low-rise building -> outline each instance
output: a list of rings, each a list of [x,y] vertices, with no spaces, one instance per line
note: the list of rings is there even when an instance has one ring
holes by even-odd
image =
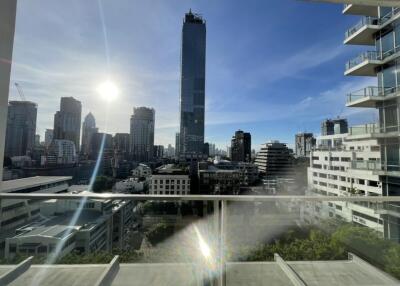
[[[133,170],[132,171],[132,177],[137,178],[145,178],[151,176],[152,172],[151,168],[148,166],[144,164],[140,164]]]
[[[17,229],[15,236],[9,236],[5,241],[5,258],[11,258],[18,254],[43,255],[47,255],[57,250],[56,256],[61,257],[69,253],[74,250],[83,253],[89,253],[101,250],[108,251],[116,247],[124,249],[126,246],[126,236],[133,219],[133,201],[127,201],[100,200],[90,199],[83,203],[78,200],[64,200],[52,199],[40,202],[40,218],[24,226]],[[79,216],[75,217],[77,211],[80,211]]]
[[[140,180],[137,178],[129,178],[124,180],[116,182],[115,187],[115,191],[119,193],[139,193],[144,191],[148,186],[148,179]]]
[[[171,164],[169,165],[165,165],[156,169],[151,177],[150,194],[161,195],[188,195],[190,192],[190,182],[189,171],[183,168]]]
[[[17,228],[39,218],[40,214],[40,206],[39,201],[32,200],[10,199],[0,200],[0,249],[4,248],[4,242],[6,237],[14,233]],[[69,186],[69,182],[73,177],[31,177],[20,179],[0,182],[0,193],[62,193],[67,192]]]

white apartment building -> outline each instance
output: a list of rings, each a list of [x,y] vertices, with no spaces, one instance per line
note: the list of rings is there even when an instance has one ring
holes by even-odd
[[[172,165],[166,165],[156,169],[156,170],[151,177],[150,194],[159,195],[186,195],[190,194],[190,178],[188,172]]]
[[[139,178],[146,177],[144,178],[151,176],[152,172],[151,168],[148,166],[144,164],[139,164],[136,168],[132,170],[132,177],[135,178]]]
[[[353,195],[364,196],[382,196],[382,186],[379,176],[371,170],[367,168],[361,169],[357,167],[372,164],[380,164],[380,148],[376,139],[367,139],[357,140],[358,135],[348,134],[337,134],[318,137],[318,147],[311,152],[310,157],[310,166],[308,169],[309,194],[315,194],[327,196],[349,196]],[[348,222],[352,222],[375,229],[383,234],[384,230],[383,218],[377,205],[373,203],[366,202],[349,203],[351,202],[321,202],[317,203],[309,203],[304,210],[304,220],[309,223],[314,223],[325,219],[334,218],[341,219]],[[360,126],[350,128],[350,132],[354,132]]]

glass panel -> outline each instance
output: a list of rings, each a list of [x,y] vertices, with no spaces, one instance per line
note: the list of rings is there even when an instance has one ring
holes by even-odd
[[[384,88],[386,89],[390,89],[395,87],[396,85],[396,68],[395,66],[391,66],[386,68],[383,70],[383,80]]]
[[[388,106],[390,107],[385,107],[385,122],[386,132],[392,132],[397,130],[398,128],[398,121],[397,110],[397,106]]]

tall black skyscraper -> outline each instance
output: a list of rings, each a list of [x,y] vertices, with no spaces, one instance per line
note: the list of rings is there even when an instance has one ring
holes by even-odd
[[[237,130],[231,141],[231,156],[232,161],[241,162],[249,162],[251,159],[251,134],[240,130]]]
[[[204,147],[204,125],[205,103],[205,73],[206,51],[206,27],[205,22],[200,15],[194,14],[191,11],[185,15],[182,31],[181,64],[181,84],[180,107],[180,146],[179,150],[181,158],[186,158],[202,156]]]
[[[81,111],[82,109],[81,102],[77,100],[72,97],[62,97],[60,105],[60,111],[57,111],[54,117],[54,139],[61,139],[73,141],[75,145],[77,151],[80,146],[81,117]]]
[[[37,106],[35,103],[27,101],[10,101],[8,105],[7,123],[6,134],[5,155],[10,157],[15,156],[20,156],[29,154],[33,149],[35,141],[36,128],[37,110]]]

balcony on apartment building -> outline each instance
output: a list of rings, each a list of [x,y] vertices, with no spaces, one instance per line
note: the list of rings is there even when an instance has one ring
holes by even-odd
[[[370,51],[364,52],[359,55],[355,58],[347,62],[345,68],[345,75],[358,76],[373,76],[373,77],[377,76],[377,67],[381,66],[399,57],[400,55],[400,46],[399,46],[391,50],[381,53],[374,51]]]
[[[390,253],[400,251],[399,245],[384,238],[383,227],[365,227],[373,224],[375,218],[367,214],[356,214],[349,216],[353,221],[345,222],[340,214],[341,208],[327,210],[325,218],[322,203],[330,202],[345,206],[349,203],[365,204],[382,209],[385,203],[395,205],[400,201],[399,197],[357,196],[241,196],[159,195],[99,194],[85,192],[56,194],[1,193],[0,200],[37,200],[40,205],[41,216],[40,221],[19,227],[16,231],[3,238],[0,263],[0,285],[7,285],[216,285],[262,285],[267,281],[272,285],[398,285],[397,274],[387,263],[397,263]],[[121,212],[110,220],[102,220],[95,226],[96,218],[87,215],[90,208],[101,210],[100,201],[133,202],[132,215],[124,218],[128,211]],[[75,211],[69,225],[64,225],[57,217],[64,208]],[[356,247],[363,241],[353,240],[353,235],[359,233],[368,238],[369,248]],[[79,227],[81,212],[86,212],[84,227]],[[53,203],[55,212],[51,220],[47,220]],[[103,226],[109,223],[114,227]],[[119,227],[122,222],[125,228]]]
[[[344,7],[342,13],[348,15],[360,15],[374,17],[378,17],[378,8],[375,6],[368,5],[352,4],[344,4]]]
[[[381,29],[382,29],[394,21],[400,18],[400,7],[394,9],[389,13],[379,18],[375,17],[367,16],[362,17],[360,21],[355,25],[349,29],[345,33],[345,37],[344,44],[355,45],[366,45],[375,46],[375,41],[374,34]]]
[[[394,98],[400,95],[400,86],[387,88],[379,87],[369,86],[351,93],[347,94],[346,107],[357,107],[376,108],[376,103],[382,101]]]

